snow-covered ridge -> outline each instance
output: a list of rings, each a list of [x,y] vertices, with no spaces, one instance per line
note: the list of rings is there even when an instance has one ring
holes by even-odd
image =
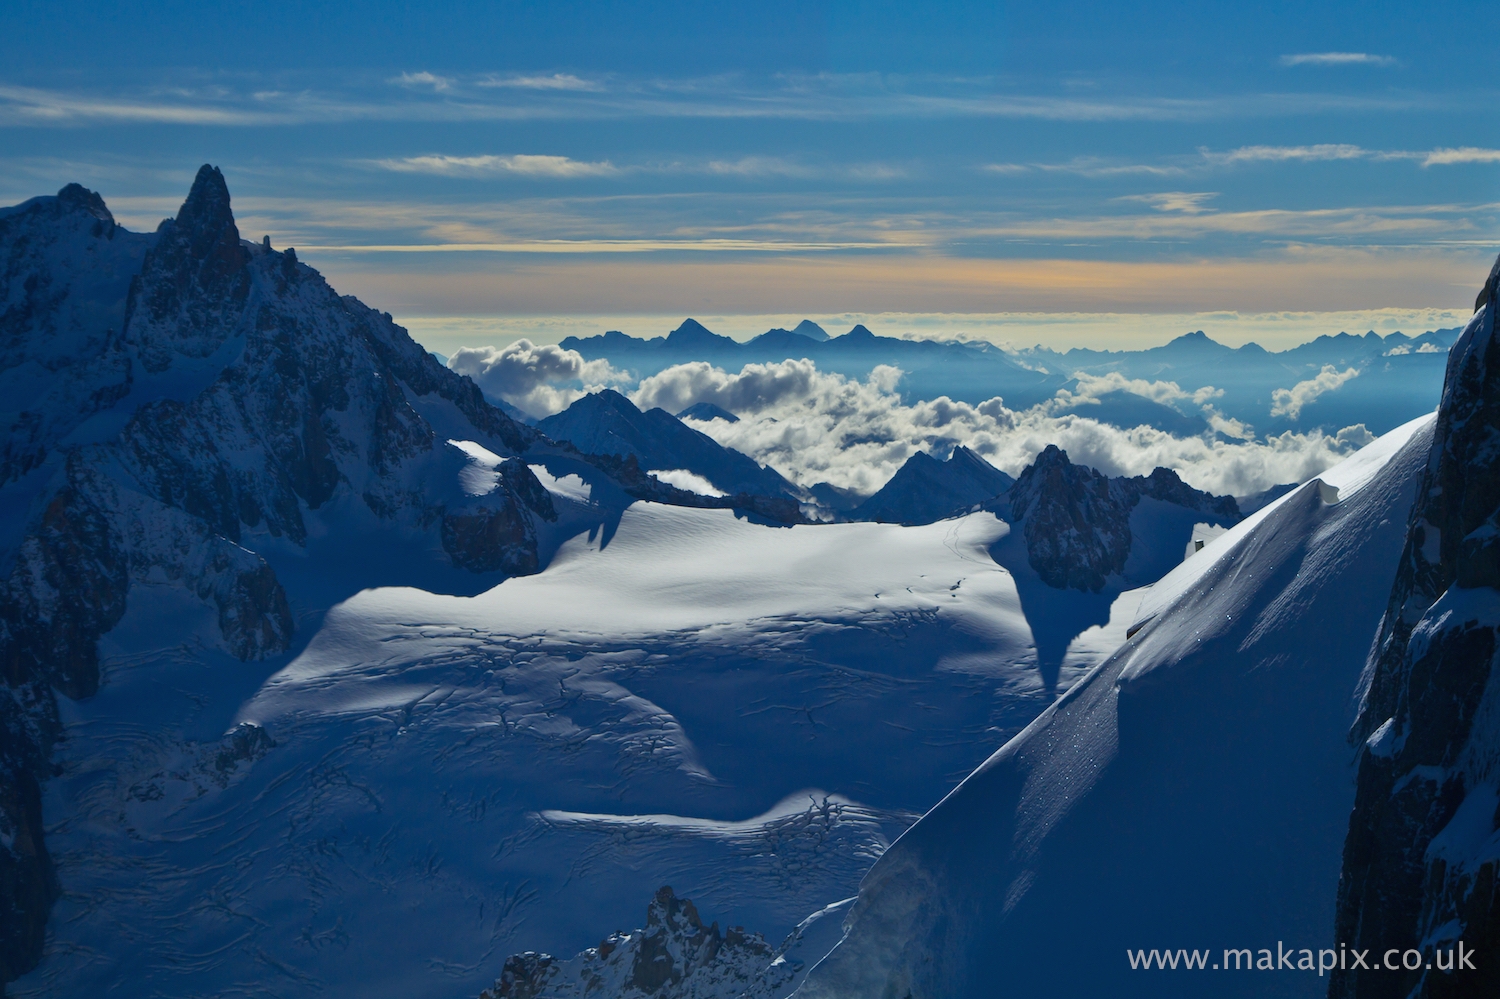
[[[1346,488],[1339,503],[1313,483],[1216,541],[1179,570],[1189,580],[1125,644],[967,778],[888,850],[864,880],[842,942],[811,973],[797,995],[815,999],[892,994],[916,999],[991,996],[998,981],[1016,994],[1157,996],[1165,986],[1160,978],[1131,973],[1123,952],[1132,946],[1226,947],[1267,939],[1328,940],[1345,828],[1354,792],[1343,734],[1367,645],[1348,635],[1372,634],[1401,542],[1401,525],[1425,463],[1431,420],[1403,429],[1326,477]],[[1213,981],[1217,996],[1261,996],[1263,983],[1243,977]]]
[[[1131,627],[1132,632],[1176,602],[1223,558],[1230,556],[1249,534],[1281,504],[1293,501],[1294,489],[1251,514],[1224,534],[1208,542],[1203,549],[1164,576],[1147,591]],[[1325,503],[1333,503],[1349,499],[1372,480],[1395,453],[1415,434],[1428,431],[1436,417],[1430,414],[1410,421],[1376,440],[1342,462],[1301,486],[1302,490],[1314,490]]]

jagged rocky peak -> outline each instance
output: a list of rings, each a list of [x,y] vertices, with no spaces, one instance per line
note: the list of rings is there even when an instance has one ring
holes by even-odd
[[[205,164],[198,172],[188,196],[175,219],[162,222],[157,238],[132,289],[127,311],[128,338],[135,344],[143,368],[154,373],[168,369],[175,354],[198,358],[209,356],[237,331],[251,286],[250,251],[243,246],[232,214],[229,191],[220,170]]]
[[[1351,738],[1361,745],[1355,806],[1350,818],[1338,895],[1337,938],[1361,949],[1425,948],[1423,967],[1405,972],[1343,970],[1335,973],[1329,995],[1343,999],[1500,995],[1500,833],[1500,671],[1496,668],[1500,642],[1500,339],[1495,332],[1500,266],[1498,258],[1476,301],[1476,313],[1450,352],[1431,452],[1408,522],[1407,537],[1390,597],[1366,673],[1368,680]],[[1482,956],[1474,969],[1457,967],[1459,944]]]
[[[1214,496],[1186,485],[1174,471],[1159,466],[1148,476],[1109,478],[1092,468],[1072,463],[1064,450],[1049,444],[1020,476],[1009,493],[1009,518],[1022,527],[1029,563],[1047,585],[1098,592],[1110,575],[1123,571],[1132,549],[1131,513],[1146,497],[1195,511],[1207,520],[1227,527],[1242,519],[1236,501],[1230,496]]]
[[[251,249],[240,241],[222,173],[205,164],[176,218],[146,236],[116,227],[100,197],[76,185],[0,213],[0,388],[11,401],[0,474],[6,510],[27,512],[6,522],[0,540],[0,785],[0,983],[36,964],[56,887],[42,836],[40,790],[60,725],[54,690],[70,698],[89,697],[100,683],[97,643],[133,608],[170,588],[207,611],[223,649],[243,660],[286,651],[295,626],[287,595],[265,553],[285,542],[303,546],[326,505],[338,507],[319,527],[323,534],[404,538],[430,550],[441,546],[451,564],[479,572],[526,573],[537,569],[537,522],[555,517],[548,494],[519,455],[541,437],[486,403],[475,384],[443,367],[387,316],[335,291],[290,250]],[[484,454],[490,478],[464,474]]]
[[[580,999],[589,996],[629,999],[768,999],[792,980],[796,969],[758,934],[735,926],[721,932],[717,922],[705,926],[692,900],[676,896],[670,887],[660,888],[648,907],[645,927],[629,933],[615,932],[569,961],[530,951],[509,957],[493,986],[481,992],[479,999]]]
[[[1090,467],[1073,464],[1064,450],[1049,444],[1019,476],[1010,493],[1010,518],[1021,525],[1030,564],[1047,585],[1098,592],[1110,574],[1122,571],[1131,549],[1129,518],[1132,505],[1125,490],[1113,487],[1110,479]]]

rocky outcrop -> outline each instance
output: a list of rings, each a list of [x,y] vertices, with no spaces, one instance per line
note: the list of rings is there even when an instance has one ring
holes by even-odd
[[[1386,612],[1369,663],[1360,711],[1352,735],[1361,745],[1356,802],[1350,820],[1338,897],[1337,940],[1381,956],[1390,948],[1424,952],[1417,968],[1336,971],[1329,994],[1338,998],[1489,996],[1500,994],[1500,766],[1500,671],[1495,668],[1500,638],[1500,343],[1495,327],[1499,259],[1476,302],[1478,310],[1451,352],[1430,457],[1410,515],[1406,541]],[[1455,967],[1459,944],[1481,956],[1474,968]]]
[[[956,446],[946,462],[920,451],[912,455],[883,487],[848,514],[850,519],[914,525],[931,523],[968,512],[976,505],[993,499],[1008,491],[1015,480],[966,447]]]
[[[536,529],[531,514],[553,522],[557,517],[550,495],[523,460],[511,457],[497,468],[497,489],[506,499],[500,504],[477,502],[460,507],[447,507],[443,513],[441,534],[443,547],[456,565],[477,572],[503,571],[511,575],[531,574],[538,570]]]
[[[546,954],[531,952],[510,956],[493,986],[483,991],[479,999],[582,999],[585,995],[613,999],[768,999],[793,980],[796,968],[758,934],[733,926],[720,933],[717,921],[705,927],[692,900],[677,897],[670,887],[662,887],[648,906],[646,926],[630,933],[614,933],[571,960],[560,960]]]
[[[1130,514],[1144,497],[1199,511],[1205,519],[1226,526],[1239,522],[1240,514],[1233,497],[1211,495],[1189,487],[1173,471],[1158,466],[1149,476],[1111,479],[1089,467],[1073,464],[1063,450],[1049,444],[1018,478],[1007,499],[1010,519],[1022,527],[1030,565],[1049,586],[1098,592],[1109,576],[1123,570],[1131,552]]]

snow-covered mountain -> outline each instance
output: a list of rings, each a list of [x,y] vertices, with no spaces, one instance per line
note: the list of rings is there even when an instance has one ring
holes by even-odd
[[[0,978],[12,979],[36,962],[59,879],[46,844],[40,782],[53,773],[51,755],[70,708],[53,697],[89,698],[101,687],[100,647],[129,634],[136,652],[188,644],[240,661],[274,660],[301,642],[299,622],[314,624],[328,606],[370,584],[412,583],[462,593],[540,568],[560,542],[552,496],[520,454],[575,474],[618,497],[617,509],[642,496],[700,506],[733,506],[653,481],[632,464],[603,455],[591,463],[488,405],[472,382],[446,369],[386,316],[338,294],[293,253],[241,240],[221,173],[205,165],[177,216],[145,236],[118,227],[100,197],[76,185],[1,212],[0,386],[9,400],[0,470],[0,652],[7,696],[0,700],[0,909]],[[235,755],[213,735],[202,752]],[[753,508],[774,518],[788,511],[760,502]]]
[[[850,519],[893,523],[924,524],[966,513],[975,507],[1008,491],[1015,481],[968,448],[956,445],[947,459],[940,460],[922,451],[915,452],[882,488],[849,513]]]
[[[664,882],[776,939],[842,897],[910,820],[1051,700],[1014,577],[987,554],[1010,528],[987,511],[917,528],[875,524],[777,526],[776,510],[679,490],[650,478],[635,456],[585,455],[508,419],[382,315],[336,293],[291,253],[240,240],[221,175],[205,167],[178,216],[147,237],[114,228],[100,199],[77,188],[6,212],[6,380],[20,404],[6,439],[17,469],[0,491],[6,509],[4,761],[4,970],[16,995],[82,994],[126,982],[138,993],[213,994],[267,976],[279,994],[333,987],[386,996],[430,990],[435,976],[461,995],[492,984],[506,955],[534,948],[569,954],[637,921],[641,904]],[[1068,653],[1083,670],[1123,636],[1123,617],[1083,631]]]
[[[484,403],[473,384],[445,370],[386,316],[338,295],[294,255],[241,241],[220,172],[204,166],[179,214],[148,237],[120,230],[99,197],[72,184],[55,197],[34,199],[0,216],[6,260],[0,294],[5,352],[4,388],[17,409],[7,414],[3,492],[6,525],[0,557],[0,655],[7,664],[3,759],[8,784],[20,790],[0,807],[9,829],[40,830],[34,776],[43,773],[60,724],[50,687],[71,698],[89,697],[100,685],[97,643],[127,616],[159,612],[177,640],[192,635],[242,661],[275,656],[292,643],[295,613],[267,552],[303,557],[320,537],[377,530],[403,543],[443,551],[451,564],[478,571],[529,572],[539,565],[537,525],[554,517],[547,494],[524,463],[499,461],[483,475],[471,476],[472,455],[447,443],[453,436],[480,442],[493,455],[515,454],[540,439]],[[14,918],[6,920],[5,971],[12,976],[36,960],[46,909],[56,889],[41,836],[29,834],[0,848],[0,891]]]
[[[620,996],[783,996],[851,928],[804,987],[811,994],[865,994],[866,973],[925,995],[961,995],[1017,954],[1043,954],[1058,933],[1193,932],[1330,922],[1332,907],[1286,885],[1335,873],[1349,803],[1346,700],[1360,669],[1347,637],[1386,599],[1428,428],[1412,424],[1183,557],[1239,516],[1232,500],[1192,491],[1170,472],[1113,481],[1045,451],[1007,494],[989,466],[918,461],[894,496],[932,523],[805,523],[786,481],[659,412],[601,393],[540,430],[515,423],[381,314],[335,292],[291,251],[240,240],[222,176],[205,166],[177,217],[148,235],[117,227],[100,197],[75,186],[0,213],[0,386],[7,394],[0,532],[0,975],[15,995],[140,994],[553,994],[599,982]],[[1222,925],[1129,909],[1155,880],[1189,903],[1215,891],[1248,900]],[[1091,989],[1108,975],[1082,950],[1054,977]],[[684,350],[735,350],[695,323],[672,334]],[[1305,856],[1277,854],[1278,817],[1295,824]],[[752,931],[704,926],[696,907]],[[838,350],[881,346],[860,328]],[[1251,875],[1284,860],[1287,882]],[[1150,807],[1117,814],[1109,803],[1140,799]]]
[[[972,774],[887,850],[864,880],[841,944],[812,971],[799,997],[1061,995],[1317,995],[1327,987],[1317,973],[1131,970],[1126,950],[1202,950],[1218,960],[1224,948],[1326,947],[1330,938],[1341,851],[1354,789],[1345,733],[1366,650],[1395,571],[1405,519],[1425,463],[1432,417],[1402,427],[1224,533],[1152,587],[1140,607],[1131,639]]]
[[[1349,826],[1338,896],[1338,938],[1375,951],[1416,948],[1425,952],[1416,969],[1343,969],[1334,976],[1329,994],[1334,997],[1487,996],[1500,993],[1500,721],[1500,489],[1500,345],[1495,319],[1500,303],[1500,263],[1498,259],[1476,301],[1476,313],[1451,352],[1432,447],[1407,524],[1406,542],[1363,684],[1363,697],[1352,735],[1360,745],[1358,792]],[[1474,969],[1454,968],[1459,942],[1481,955]]]
[[[671,473],[685,471],[704,480],[721,495],[743,494],[795,498],[799,491],[776,471],[761,466],[740,452],[724,447],[706,435],[685,425],[679,418],[659,408],[643,412],[620,393],[607,389],[579,398],[568,409],[538,422],[536,427],[554,440],[571,442],[585,453],[635,457],[643,470],[666,473],[665,480],[685,487],[690,480],[672,482]]]

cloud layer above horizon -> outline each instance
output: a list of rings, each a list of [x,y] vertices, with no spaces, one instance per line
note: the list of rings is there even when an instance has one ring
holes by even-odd
[[[75,181],[99,190],[128,226],[149,230],[177,208],[201,156],[226,170],[245,235],[295,247],[339,286],[400,317],[810,312],[1249,311],[1455,307],[1500,240],[1500,153],[1497,87],[1450,48],[1486,10],[1463,3],[1370,17],[1355,3],[1229,8],[936,4],[915,8],[806,4],[624,3],[576,19],[567,9],[512,4],[414,11],[392,2],[329,10],[314,18],[258,5],[235,11],[236,46],[222,45],[223,17],[179,4],[120,13],[65,0],[20,10],[7,27],[21,40],[0,75],[0,203],[13,203]]]

